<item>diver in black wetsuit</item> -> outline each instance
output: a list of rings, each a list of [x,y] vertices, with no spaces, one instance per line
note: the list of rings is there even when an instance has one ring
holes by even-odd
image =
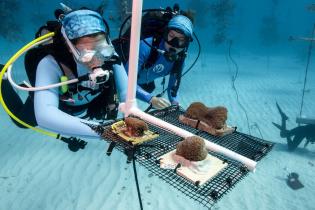
[[[315,124],[309,124],[301,126],[298,126],[292,129],[288,130],[286,127],[286,121],[289,119],[281,109],[277,102],[276,104],[279,112],[281,116],[281,125],[272,122],[279,130],[280,128],[280,136],[287,139],[288,149],[290,151],[294,151],[302,141],[305,137],[306,141],[303,147],[305,147],[310,143],[315,143]]]

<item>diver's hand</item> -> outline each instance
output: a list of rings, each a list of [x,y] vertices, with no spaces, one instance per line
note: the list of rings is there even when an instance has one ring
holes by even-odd
[[[150,100],[150,104],[152,104],[152,107],[156,109],[162,109],[170,106],[172,104],[169,101],[161,97],[155,97],[155,96]]]

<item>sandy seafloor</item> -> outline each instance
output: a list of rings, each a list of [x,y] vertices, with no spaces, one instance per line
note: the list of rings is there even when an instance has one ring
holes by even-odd
[[[315,208],[313,199],[315,190],[315,145],[310,144],[307,148],[303,148],[304,140],[295,152],[288,152],[285,139],[281,138],[278,129],[272,125],[272,122],[280,123],[280,116],[276,107],[276,100],[283,110],[289,117],[288,128],[296,127],[295,118],[299,113],[304,79],[307,51],[307,44],[302,59],[297,58],[295,54],[285,53],[273,53],[261,54],[239,50],[232,48],[232,55],[238,66],[238,73],[234,83],[238,96],[238,101],[232,81],[237,69],[229,57],[227,50],[216,53],[214,48],[211,52],[203,52],[194,69],[184,77],[180,89],[180,105],[186,109],[190,103],[196,101],[201,101],[209,106],[225,105],[228,110],[228,124],[238,126],[238,131],[256,136],[275,143],[273,150],[258,163],[256,172],[250,174],[241,181],[215,205],[212,209],[231,209],[236,210],[251,209],[290,210],[301,209],[309,210]],[[65,144],[36,132],[17,128],[1,107],[0,112],[0,210],[51,210],[55,209],[62,210],[130,209],[134,210],[139,209],[139,205],[132,165],[126,163],[126,156],[115,149],[110,157],[104,154],[108,146],[107,142],[94,139],[85,139],[88,143],[85,149],[74,153],[68,150]],[[166,209],[177,210],[206,209],[204,207],[175,189],[151,173],[143,167],[137,164],[141,195],[144,209]],[[314,117],[315,97],[314,66],[311,61],[308,76],[303,110],[303,114],[310,117]],[[5,62],[18,48],[22,46],[22,42],[14,43],[1,39],[1,47],[6,50],[1,52],[1,62]],[[297,172],[305,188],[295,191],[288,187],[285,180],[289,172]],[[188,64],[193,60],[196,50],[189,55]],[[15,66],[20,70],[22,60]],[[141,108],[147,107],[142,103],[138,103]],[[15,72],[15,76],[22,77],[19,72]]]

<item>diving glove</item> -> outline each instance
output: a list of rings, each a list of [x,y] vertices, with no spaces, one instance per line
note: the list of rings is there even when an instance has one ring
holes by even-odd
[[[155,97],[155,96],[150,100],[150,104],[152,104],[152,107],[156,109],[163,109],[170,106],[172,104],[169,101],[161,97]]]

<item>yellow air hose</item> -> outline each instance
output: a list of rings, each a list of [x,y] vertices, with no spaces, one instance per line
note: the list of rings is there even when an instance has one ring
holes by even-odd
[[[38,128],[32,126],[28,124],[21,120],[10,111],[6,105],[2,95],[2,81],[3,77],[9,66],[13,64],[20,56],[28,50],[30,49],[40,42],[53,37],[56,34],[53,32],[46,34],[32,41],[19,50],[15,55],[10,58],[3,68],[0,73],[0,101],[6,113],[16,121],[22,125],[33,130],[49,136],[52,137],[59,139],[60,135],[56,133],[51,132]]]

